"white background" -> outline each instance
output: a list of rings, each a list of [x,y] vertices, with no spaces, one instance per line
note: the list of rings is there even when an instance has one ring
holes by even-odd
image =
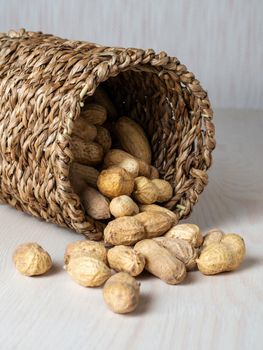
[[[171,55],[177,56],[197,77],[208,91],[213,107],[223,107],[263,109],[263,77],[262,73],[263,61],[263,0],[125,0],[0,0],[0,31],[6,31],[23,27],[32,30],[39,30],[67,38],[87,40],[107,45],[112,45],[128,47],[152,48],[166,51]]]

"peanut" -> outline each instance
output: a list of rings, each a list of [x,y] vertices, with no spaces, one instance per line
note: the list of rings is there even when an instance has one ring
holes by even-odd
[[[70,167],[70,178],[77,178],[84,181],[86,183],[93,186],[94,187],[96,187],[97,183],[97,180],[99,175],[99,171],[93,167],[80,164],[76,162],[73,162]]]
[[[152,182],[157,188],[158,190],[158,196],[157,201],[160,202],[165,202],[171,199],[171,198],[173,194],[173,189],[169,182],[166,181],[161,179],[153,179]]]
[[[124,272],[119,272],[108,279],[103,289],[103,293],[104,301],[113,312],[122,314],[131,312],[135,310],[138,305],[139,301],[140,285],[135,279],[128,274]]]
[[[149,239],[146,239],[139,242],[135,245],[134,249],[142,254],[145,258],[146,263],[145,266],[146,270],[148,271],[165,282],[169,284],[176,284],[180,283],[185,279],[186,275],[186,269],[184,263],[175,257],[166,249],[153,240]]]
[[[86,187],[86,184],[84,180],[77,176],[71,175],[70,175],[69,179],[72,187],[75,193],[77,193],[80,197],[81,193],[85,190]]]
[[[142,160],[148,164],[152,163],[151,162],[151,149],[147,138],[141,126],[128,117],[122,117],[117,121],[116,126],[116,132],[123,149],[128,152],[132,155]]]
[[[107,253],[106,249],[103,244],[104,243],[88,240],[84,239],[86,240],[82,240],[76,241],[67,245],[66,250],[64,254],[64,263],[67,264],[72,257],[86,256],[95,258],[102,261],[106,264],[107,262]]]
[[[116,271],[121,271],[129,273],[132,276],[136,276],[140,274],[143,270],[145,265],[145,260],[143,256],[138,252],[136,252],[133,248],[126,246],[122,245],[118,245],[108,250],[108,252],[107,256],[110,267]]]
[[[22,244],[17,247],[13,255],[13,261],[18,271],[22,274],[26,276],[30,276],[41,275],[45,273],[50,269],[52,265],[52,261],[50,256],[41,246],[36,243],[25,243],[27,244]]]
[[[88,123],[96,125],[101,125],[106,121],[107,117],[107,112],[105,108],[98,104],[90,103],[86,105],[85,105],[81,112],[80,116],[84,118]]]
[[[104,166],[107,168],[113,166],[117,166],[124,167],[123,164],[128,163],[128,160],[131,160],[131,165],[127,168],[124,169],[130,172],[134,175],[135,178],[138,174],[137,173],[138,170],[139,175],[145,176],[149,176],[150,174],[150,167],[148,164],[141,160],[122,150],[118,149],[112,149],[105,155],[104,162]]]
[[[158,191],[157,187],[153,184],[151,180],[150,180],[145,177],[141,176],[136,178],[135,177],[135,181],[133,195],[133,196],[137,202],[144,204],[151,204],[157,201],[158,197]]]
[[[91,217],[97,220],[107,219],[110,218],[109,200],[103,196],[100,192],[93,188],[88,186],[87,185],[84,191],[81,195],[81,200],[87,214]]]
[[[81,255],[79,256],[75,256],[71,257],[65,267],[66,270],[73,280],[79,284],[85,287],[94,287],[102,285],[111,275],[111,271],[104,262],[98,259],[85,255]]]
[[[212,275],[228,271],[232,271],[238,268],[243,260],[245,255],[245,245],[243,239],[239,236],[235,234],[226,234],[222,239],[220,243],[212,243],[204,248],[197,262],[198,268],[203,274],[208,275]]]
[[[229,234],[224,235],[221,241],[222,244],[226,244],[230,249],[231,247],[233,261],[232,262],[232,269],[234,270],[238,268],[244,259],[245,255],[245,245],[244,241],[242,237],[236,234],[232,233],[227,233]]]
[[[74,159],[76,162],[87,165],[95,165],[100,164],[103,158],[103,151],[102,147],[98,143],[92,142],[86,142],[81,139],[77,137],[73,136],[71,142],[71,147]]]
[[[153,239],[159,244],[165,248],[174,256],[185,264],[186,268],[188,271],[194,269],[196,266],[196,260],[198,257],[198,253],[197,249],[193,248],[191,244],[188,242],[182,239],[174,238],[162,237],[158,237]]]
[[[131,174],[134,178],[138,176],[139,172],[139,164],[136,159],[129,158],[124,160],[118,164],[118,167],[120,167],[124,169]]]
[[[82,117],[78,117],[74,122],[73,135],[74,135],[82,139],[87,142],[88,141],[94,141],[97,135],[97,130],[95,126],[91,124],[90,124]]]
[[[147,238],[151,238],[160,236],[167,232],[172,226],[173,222],[169,215],[163,212],[143,212],[136,215],[135,214],[135,218],[141,222],[144,226],[146,233]]]
[[[157,168],[153,166],[150,166],[150,171],[149,178],[153,180],[154,179],[158,179],[159,177],[159,173]]]
[[[165,234],[166,237],[177,238],[183,239],[187,241],[194,247],[200,247],[203,241],[203,237],[201,232],[198,226],[193,224],[181,224],[173,227]]]
[[[101,126],[97,126],[97,134],[95,138],[95,141],[102,146],[103,149],[105,153],[108,152],[111,147],[112,143],[111,135],[110,135],[109,131],[105,128]]]
[[[144,238],[146,235],[144,227],[142,223],[134,217],[130,216],[122,216],[124,217],[117,218],[108,223],[108,224],[104,230],[104,239],[105,243],[108,243],[114,245],[131,245],[135,243]]]
[[[162,207],[158,205],[154,204],[149,204],[151,205],[140,205],[139,208],[141,212],[146,212],[144,211],[151,212],[163,212],[170,216],[170,217],[173,221],[173,223],[175,226],[178,222],[178,218],[176,214],[170,210],[164,207]]]
[[[103,170],[100,174],[97,181],[97,186],[101,193],[108,197],[112,198],[117,197],[121,195],[129,195],[132,193],[134,185],[134,179],[127,171],[123,169],[118,167],[114,167],[109,169]]]
[[[108,115],[113,119],[115,119],[117,116],[117,111],[114,105],[108,95],[102,87],[98,86],[93,96],[95,102],[100,105],[104,107],[107,111]]]
[[[148,177],[150,176],[151,170],[150,166],[144,161],[140,159],[136,158],[137,162],[138,160],[139,168],[139,176],[143,176]]]
[[[115,217],[129,216],[134,215],[139,213],[139,209],[137,205],[129,196],[123,195],[122,196],[116,197],[112,199],[109,206],[111,214]]]
[[[204,237],[204,242],[203,240],[202,248],[204,248],[209,245],[213,243],[220,243],[224,235],[224,232],[221,230],[216,228],[207,232],[207,233]]]

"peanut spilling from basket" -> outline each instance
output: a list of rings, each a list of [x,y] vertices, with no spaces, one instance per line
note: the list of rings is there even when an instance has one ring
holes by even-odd
[[[104,90],[99,86],[94,95],[82,109],[79,117],[73,124],[71,148],[74,159],[70,168],[69,177],[73,191],[78,195],[83,209],[88,216],[105,224],[103,242],[84,240],[72,243],[67,246],[64,257],[64,267],[73,280],[83,287],[95,287],[105,285],[103,291],[104,300],[111,310],[118,313],[127,313],[135,310],[139,303],[140,284],[134,279],[145,270],[168,284],[175,285],[183,282],[187,277],[188,272],[198,268],[204,275],[212,275],[237,269],[245,257],[245,245],[242,238],[235,234],[226,234],[218,229],[211,230],[204,236],[198,226],[193,224],[178,224],[179,215],[164,206],[174,197],[174,190],[172,184],[161,178],[157,169],[152,163],[153,157],[148,139],[140,124],[126,116],[119,116],[113,103]],[[35,244],[18,247],[14,255],[14,262],[20,272],[29,276],[45,273],[51,266],[51,260],[48,254]]]

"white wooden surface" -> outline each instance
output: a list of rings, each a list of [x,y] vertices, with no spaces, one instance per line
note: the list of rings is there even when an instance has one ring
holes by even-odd
[[[113,314],[104,305],[101,288],[87,289],[74,283],[62,268],[64,250],[67,243],[82,238],[72,232],[38,220],[4,205],[0,206],[0,233],[1,237],[0,250],[0,349],[73,350],[135,349],[234,350],[263,350],[263,344],[263,209],[262,150],[263,111],[217,110],[216,115],[217,136],[218,144],[215,153],[213,168],[210,172],[210,183],[200,199],[189,221],[199,224],[204,231],[214,227],[220,227],[226,231],[240,233],[245,239],[247,247],[247,257],[241,268],[235,272],[210,277],[206,277],[197,272],[189,273],[186,282],[177,286],[170,286],[147,274],[140,278],[141,284],[141,303],[136,313],[124,316]],[[32,278],[23,277],[15,270],[11,260],[12,253],[17,245],[29,241],[36,241],[49,251],[54,261],[54,267],[47,276]]]
[[[56,34],[62,37],[77,39],[88,40],[108,45],[131,47],[152,48],[166,51],[171,55],[175,55],[194,73],[208,91],[214,107],[233,108],[263,108],[263,85],[261,72],[263,61],[263,23],[262,19],[263,7],[263,0],[150,0],[21,0],[0,0],[0,32],[23,27],[33,30]]]

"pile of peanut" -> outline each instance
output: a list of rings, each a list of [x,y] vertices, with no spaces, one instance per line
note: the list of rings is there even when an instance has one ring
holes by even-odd
[[[105,222],[104,237],[102,242],[83,240],[72,243],[67,246],[64,257],[65,269],[75,282],[85,287],[96,287],[104,285],[103,294],[105,302],[112,311],[119,313],[127,313],[135,310],[139,302],[140,285],[135,278],[145,270],[167,283],[175,285],[184,281],[188,271],[198,268],[204,275],[212,275],[237,269],[243,260],[245,253],[245,245],[243,240],[238,234],[225,234],[219,229],[210,230],[204,237],[198,226],[193,224],[177,224],[177,216],[162,205],[173,197],[173,187],[166,181],[159,178],[158,170],[151,164],[152,158],[150,145],[142,128],[130,118],[122,117],[113,122],[107,121],[107,115],[116,119],[116,109],[103,89],[98,87],[91,101],[83,107],[81,114],[74,124],[72,139],[72,150],[74,158],[70,171],[70,179],[72,186],[82,202],[83,208],[90,217]],[[36,243],[20,245],[14,253],[13,259],[18,271],[27,276],[39,275],[48,271],[52,264],[49,254]]]

